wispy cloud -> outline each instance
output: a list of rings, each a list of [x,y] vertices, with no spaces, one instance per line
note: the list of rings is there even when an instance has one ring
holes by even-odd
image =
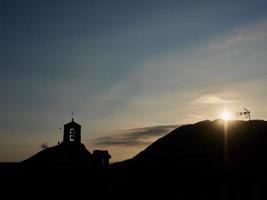
[[[129,122],[139,126],[145,121],[146,124],[156,121],[160,123],[186,123],[194,121],[202,120],[207,118],[212,119],[217,117],[220,107],[225,105],[235,107],[254,104],[255,98],[252,99],[247,97],[256,97],[261,100],[263,95],[267,94],[262,85],[267,85],[258,80],[266,80],[267,71],[266,69],[267,53],[267,49],[266,45],[267,39],[267,19],[256,23],[244,25],[220,34],[213,38],[194,46],[183,49],[177,49],[163,53],[159,56],[149,57],[132,70],[131,75],[118,82],[107,93],[103,94],[103,99],[113,99],[112,96],[117,99],[116,105],[120,108],[113,112],[113,116],[107,119],[112,121],[112,125],[128,124],[132,126]],[[253,87],[249,87],[253,81]],[[143,113],[141,117],[139,113]],[[254,93],[259,90],[257,94]]]
[[[198,104],[229,104],[237,102],[235,101],[237,100],[227,99],[223,98],[219,96],[211,94],[207,95],[204,95],[192,101],[194,102],[191,103]]]
[[[174,129],[178,127],[178,125],[161,125],[163,126],[144,127],[140,128],[123,130],[119,131],[115,134],[108,136],[97,138],[94,141],[95,145],[102,146],[135,146],[146,145],[151,144],[152,141],[168,133]]]

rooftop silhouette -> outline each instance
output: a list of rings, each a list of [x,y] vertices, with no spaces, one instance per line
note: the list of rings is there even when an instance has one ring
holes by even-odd
[[[63,137],[63,141],[57,145],[52,147],[48,147],[44,149],[40,152],[27,159],[21,162],[22,164],[28,166],[51,167],[77,167],[98,168],[109,167],[109,160],[111,157],[107,150],[94,150],[93,154],[86,149],[85,145],[81,143],[81,125],[74,121],[73,117],[71,121],[64,125]]]

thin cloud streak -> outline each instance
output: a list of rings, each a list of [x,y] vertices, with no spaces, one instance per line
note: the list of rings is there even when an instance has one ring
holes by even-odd
[[[237,102],[235,101],[237,100],[227,99],[220,97],[217,95],[209,94],[211,95],[204,95],[194,100],[192,103],[197,104],[231,104]]]
[[[100,146],[135,146],[146,145],[151,144],[151,140],[157,138],[158,138],[168,133],[178,127],[178,125],[164,125],[160,126],[146,127],[140,128],[123,130],[118,132],[115,134],[108,136],[97,138],[94,141],[95,145]]]
[[[112,119],[119,119],[113,124],[126,124],[130,122],[138,126],[145,120],[146,124],[156,121],[159,123],[174,123],[178,121],[181,123],[187,123],[217,117],[218,107],[227,105],[232,107],[249,104],[244,97],[249,95],[253,90],[248,90],[243,86],[250,82],[255,82],[255,87],[259,89],[260,85],[258,80],[266,78],[266,44],[267,19],[266,20],[242,26],[221,34],[195,47],[191,47],[187,49],[168,52],[160,56],[149,58],[139,65],[139,67],[132,71],[131,76],[117,82],[108,92],[103,94],[103,100],[107,96],[111,99],[113,97],[117,99],[120,109],[113,112]],[[197,114],[200,117],[194,118],[190,117]],[[212,107],[203,107],[208,105],[212,105]],[[262,90],[262,94],[265,94],[265,90]],[[140,118],[139,112],[143,113]],[[119,103],[121,100],[124,104]]]

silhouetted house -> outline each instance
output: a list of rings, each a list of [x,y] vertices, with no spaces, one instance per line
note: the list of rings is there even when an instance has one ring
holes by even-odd
[[[108,152],[107,150],[95,150],[93,151],[93,155],[94,163],[95,167],[108,167],[109,165],[109,160],[111,157]]]
[[[63,142],[66,143],[81,143],[81,125],[75,122],[74,121],[72,117],[72,121],[64,125],[64,131]]]

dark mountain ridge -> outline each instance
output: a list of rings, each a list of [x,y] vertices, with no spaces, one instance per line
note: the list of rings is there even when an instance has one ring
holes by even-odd
[[[114,197],[123,191],[125,195],[132,194],[137,198],[141,193],[149,198],[156,198],[160,197],[164,199],[231,199],[267,199],[267,122],[262,120],[240,121],[229,121],[217,120],[211,121],[207,120],[194,124],[184,125],[174,130],[156,141],[131,159],[122,162],[116,163],[111,167],[114,168],[113,175],[120,183],[118,187],[114,186],[113,193]]]
[[[169,168],[199,170],[223,170],[225,167],[237,170],[263,170],[267,168],[267,122],[262,120],[240,121],[229,121],[217,120],[211,121],[207,120],[193,124],[185,125],[178,128],[156,141],[134,157],[133,158],[117,164],[126,167],[150,168],[165,167]]]

